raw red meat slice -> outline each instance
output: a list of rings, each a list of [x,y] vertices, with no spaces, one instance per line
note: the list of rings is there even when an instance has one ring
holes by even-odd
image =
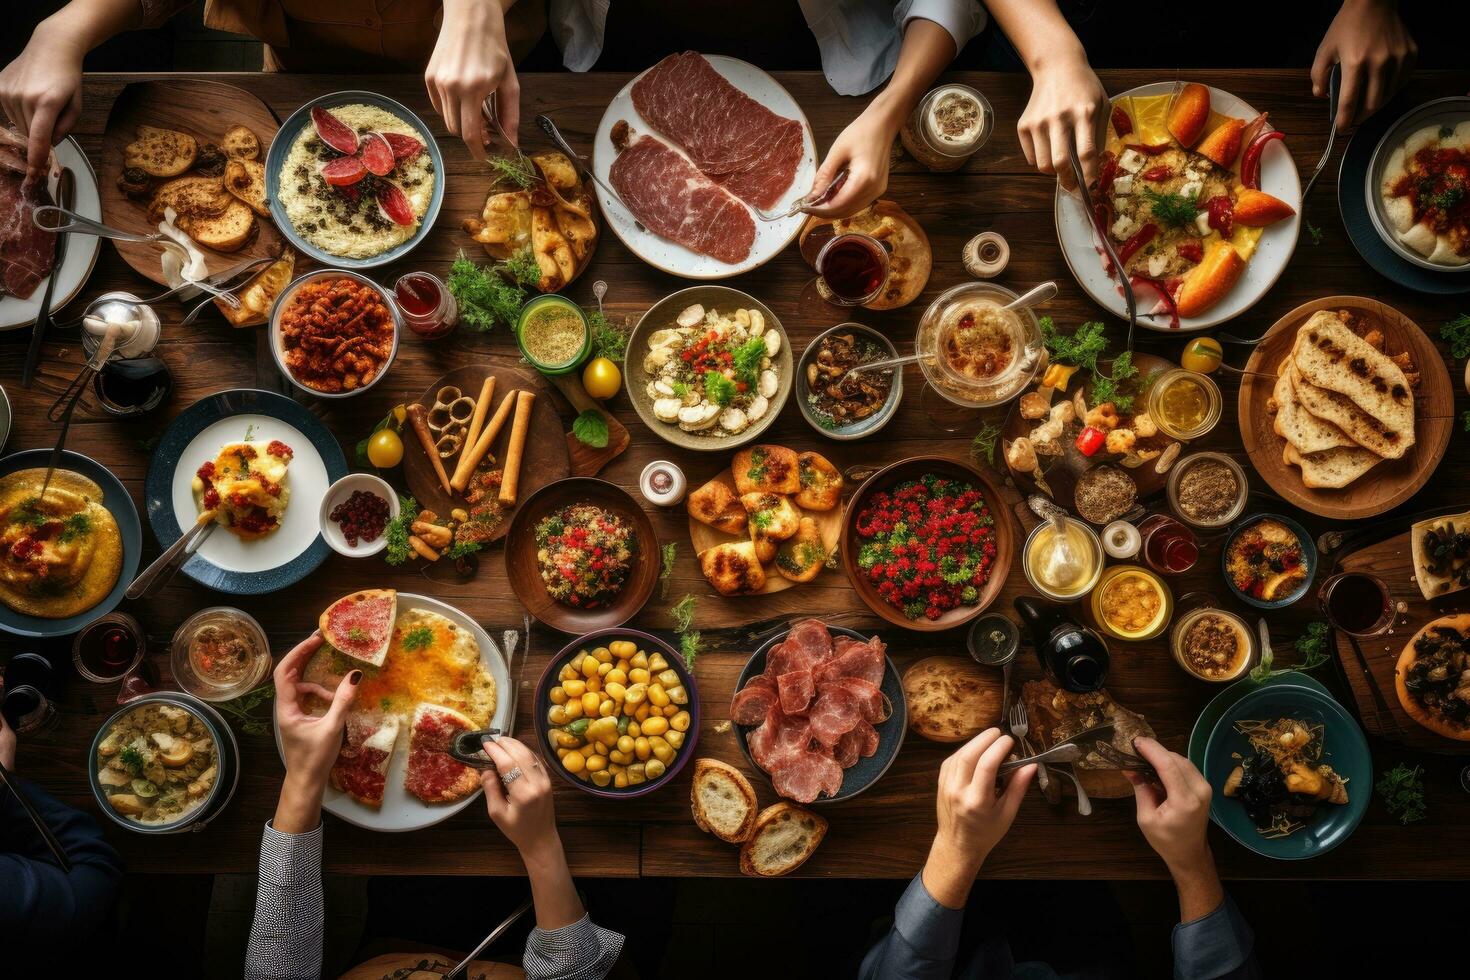
[[[310,113],[313,124],[321,140],[333,149],[342,154],[352,154],[358,150],[358,136],[356,131],[339,119],[328,110],[320,106],[314,106]]]
[[[820,620],[808,619],[794,624],[787,636],[786,643],[799,649],[814,663],[820,663],[829,659],[833,653],[833,640],[827,627]]]
[[[403,190],[390,180],[380,180],[377,186],[377,201],[384,216],[396,224],[405,226],[413,224],[415,220],[412,205]]]
[[[34,179],[27,177],[26,141],[12,130],[0,126],[0,296],[13,295],[21,299],[29,298],[51,272],[55,257],[55,235],[34,225],[32,215],[35,207],[53,204],[48,188],[48,176],[44,174]],[[48,173],[53,162],[48,159]]]
[[[860,756],[861,736],[858,730],[854,729],[841,737],[833,750],[834,759],[844,770],[854,765]]]
[[[392,149],[395,160],[400,161],[416,157],[424,148],[424,144],[419,140],[409,135],[392,132],[385,132],[381,134],[387,141]]]
[[[779,795],[803,803],[812,803],[823,790],[833,796],[840,790],[842,779],[842,770],[835,760],[828,755],[813,751],[803,751],[792,756],[770,772],[774,789]]]
[[[852,730],[861,719],[855,697],[845,688],[839,684],[826,683],[818,685],[818,694],[809,712],[809,722],[812,737],[825,746],[831,747],[836,745],[841,736]]]
[[[359,154],[367,170],[378,176],[385,176],[392,171],[395,165],[395,155],[391,145],[382,133],[370,132],[362,138]]]
[[[694,51],[668,56],[635,81],[632,91],[633,104],[644,120],[686,152],[696,167],[742,199],[764,209],[774,206],[793,182],[804,151],[804,136],[800,122],[774,113],[728,82],[703,56]]]
[[[778,692],[775,684],[763,675],[757,675],[749,680],[746,685],[732,698],[731,715],[732,721],[741,725],[759,725],[764,721],[770,709],[778,700]]]
[[[777,687],[783,712],[791,716],[806,711],[815,692],[812,672],[806,669],[788,671],[777,678]]]
[[[844,649],[819,669],[817,678],[819,685],[822,681],[848,677],[858,677],[876,685],[881,684],[885,669],[884,647],[880,639],[875,636],[864,644],[853,643],[845,645]]]
[[[738,199],[695,169],[684,157],[657,139],[644,136],[634,141],[614,159],[609,176],[614,187],[637,220],[657,235],[722,262],[734,264],[744,261],[750,254],[756,232],[754,218]]]
[[[857,703],[860,715],[865,722],[876,723],[884,720],[885,708],[883,695],[880,687],[862,678],[856,677],[841,677],[824,683],[837,684],[847,689]]]

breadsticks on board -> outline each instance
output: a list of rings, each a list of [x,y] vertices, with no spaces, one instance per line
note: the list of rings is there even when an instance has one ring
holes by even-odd
[[[450,482],[455,492],[463,492],[476,468],[485,457],[516,402],[518,392],[512,391],[507,393],[495,414],[484,427],[474,445],[468,446],[461,454],[453,476]]]
[[[446,494],[451,492],[450,480],[444,468],[437,445],[428,427],[425,408],[416,402],[406,407],[407,414],[415,434],[425,454],[429,459]]]
[[[529,429],[535,396],[534,392],[522,391],[518,393],[515,416],[502,470],[502,481],[498,500],[503,505],[510,506],[516,504],[519,472],[525,444]]]

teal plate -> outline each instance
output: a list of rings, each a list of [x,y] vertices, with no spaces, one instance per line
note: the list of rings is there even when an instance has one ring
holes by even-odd
[[[1205,748],[1202,769],[1214,792],[1210,817],[1241,845],[1265,857],[1281,860],[1300,860],[1315,857],[1336,847],[1351,836],[1365,814],[1372,792],[1372,763],[1365,736],[1355,720],[1332,697],[1313,686],[1283,683],[1260,686],[1225,709],[1213,726]],[[1237,721],[1247,719],[1275,719],[1286,717],[1324,726],[1324,760],[1346,779],[1349,801],[1346,805],[1321,804],[1304,828],[1284,838],[1262,837],[1240,803],[1224,795],[1223,785],[1238,761],[1233,755],[1249,752],[1249,742],[1233,728]]]
[[[1199,714],[1188,741],[1187,756],[1196,767],[1203,771],[1205,750],[1210,735],[1223,712],[1254,690],[1270,685],[1288,684],[1312,688],[1330,696],[1330,691],[1310,675],[1297,671],[1285,671],[1271,675],[1265,682],[1259,684],[1246,677],[1232,684],[1211,700]]]

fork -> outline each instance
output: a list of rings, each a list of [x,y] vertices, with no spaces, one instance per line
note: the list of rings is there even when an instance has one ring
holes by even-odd
[[[1111,766],[1121,771],[1131,771],[1150,776],[1156,776],[1156,771],[1152,765],[1136,755],[1122,751],[1110,742],[1098,739],[1094,744],[1093,751]]]
[[[845,183],[849,175],[849,169],[844,167],[836,175],[826,188],[820,192],[812,193],[798,199],[786,210],[779,212],[757,208],[752,208],[759,219],[768,222],[779,221],[810,208],[822,205],[835,196]]]
[[[1021,744],[1023,750],[1029,755],[1031,751],[1026,737],[1029,732],[1029,719],[1024,700],[1018,698],[1012,707],[1010,719],[1012,732]],[[1077,797],[1078,814],[1084,816],[1089,816],[1093,810],[1090,799],[1076,777],[1069,769],[1056,767],[1055,771],[1072,781]],[[1050,776],[1048,766],[1038,763],[1038,783],[1049,803],[1059,803],[1061,799],[1060,788]]]

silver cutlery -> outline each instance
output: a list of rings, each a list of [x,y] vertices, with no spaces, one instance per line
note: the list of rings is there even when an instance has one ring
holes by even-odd
[[[109,321],[96,349],[68,386],[57,398],[48,411],[47,417],[49,421],[60,424],[61,428],[49,459],[47,472],[39,496],[44,498],[50,482],[63,453],[73,414],[89,380],[117,353],[121,325]]]
[[[1048,762],[1074,762],[1083,755],[1082,747],[1074,742],[1064,742],[1039,753],[1003,763],[999,769],[999,774],[1003,775],[1033,763],[1039,766]]]
[[[1316,182],[1326,167],[1334,147],[1338,131],[1337,122],[1341,76],[1341,64],[1333,64],[1329,78],[1328,108],[1330,127],[1326,145],[1301,194],[1299,213],[1304,215],[1307,201]]]
[[[52,325],[52,301],[56,284],[66,252],[68,238],[65,232],[57,230],[52,266],[46,284],[23,366],[21,387],[30,388],[38,363],[46,334]],[[69,208],[73,202],[75,187],[75,175],[69,167],[63,167],[59,176],[57,199],[63,207]]]
[[[752,209],[760,220],[768,222],[779,221],[810,208],[819,206],[828,202],[837,194],[844,185],[849,175],[849,169],[843,167],[823,191],[812,193],[798,199],[787,209],[781,212],[768,211],[752,207]]]
[[[632,209],[628,207],[619,194],[609,185],[596,175],[592,167],[579,156],[560,132],[552,119],[544,114],[538,114],[534,120],[543,131],[567,156],[574,165],[591,179],[606,193],[632,214]]]
[[[201,546],[218,525],[210,511],[200,515],[196,523],[134,579],[125,592],[125,597],[130,600],[145,598],[158,592]]]
[[[444,980],[459,980],[466,977],[469,965],[487,948],[533,907],[532,899],[527,899],[489,933],[486,938],[459,963],[444,975]]]
[[[1019,744],[1023,752],[1028,756],[1033,753],[1027,737],[1029,733],[1029,716],[1023,699],[1017,699],[1011,707],[1009,719],[1012,734]],[[1049,804],[1058,805],[1061,801],[1061,789],[1052,778],[1047,766],[1043,763],[1038,763],[1038,785]]]
[[[32,221],[37,227],[59,234],[82,234],[122,241],[146,243],[173,243],[173,239],[160,232],[142,234],[120,230],[63,207],[52,205],[44,205],[33,209]],[[55,213],[58,221],[66,218],[65,224],[47,225],[40,220],[41,215]]]
[[[1111,241],[1106,228],[1096,228],[1095,208],[1074,143],[1069,142],[1068,151],[1073,173],[1077,183],[1077,191],[1082,200],[1089,224],[1094,227],[1116,275],[1124,298],[1127,312],[1128,328],[1125,350],[1132,351],[1134,331],[1138,317],[1136,298],[1128,275]]]

